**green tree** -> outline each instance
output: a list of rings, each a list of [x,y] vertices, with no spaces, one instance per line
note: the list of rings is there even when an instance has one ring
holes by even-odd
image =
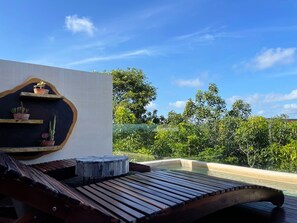
[[[233,103],[232,108],[228,113],[229,116],[244,119],[246,120],[249,116],[250,117],[252,109],[251,108],[250,104],[247,103],[240,99],[238,100],[237,100]]]
[[[167,122],[166,123],[171,125],[171,126],[173,125],[177,125],[182,122],[184,121],[183,116],[180,114],[175,112],[175,111],[172,111],[168,112]]]
[[[113,101],[114,113],[119,105],[122,105],[129,109],[135,116],[139,123],[142,119],[142,115],[144,115],[146,111],[146,106],[151,102],[156,99],[156,88],[151,85],[147,80],[145,75],[141,69],[129,68],[126,70],[119,69],[115,70],[111,70],[110,73],[113,78]]]
[[[282,171],[295,172],[296,174],[297,170],[297,140],[292,140],[290,143],[284,146],[279,146],[279,144],[274,143],[269,148],[271,153],[270,156],[270,160],[273,165],[274,169]]]
[[[208,147],[213,147],[217,144],[219,127],[220,119],[225,115],[226,109],[226,104],[224,100],[219,96],[219,89],[214,83],[210,83],[207,91],[198,90],[196,94],[195,101],[191,100],[187,102],[183,113],[183,117],[190,122],[199,125],[204,125],[204,128],[207,128],[209,144]]]
[[[246,164],[251,167],[254,167],[256,163],[259,164],[258,160],[261,160],[261,155],[265,149],[269,144],[269,137],[268,124],[267,120],[263,117],[259,116],[250,117],[247,121],[241,121],[237,130],[236,129],[236,134],[235,139],[239,146],[239,150],[246,156]]]
[[[134,114],[127,108],[121,105],[120,105],[118,106],[117,106],[115,111],[114,118],[114,123],[117,124],[134,124],[136,119]]]
[[[287,116],[283,115],[279,116],[277,116],[269,120],[268,125],[269,123],[269,138],[270,144],[276,143],[280,145],[281,146],[286,145],[290,140],[290,127],[288,124],[287,120]]]
[[[220,119],[224,114],[226,111],[226,104],[224,100],[219,96],[219,90],[217,86],[213,83],[210,83],[207,91],[198,90],[196,94],[195,101],[194,101],[190,99],[186,104],[185,109],[183,114],[185,118],[195,122],[195,123],[200,124],[208,122],[213,122]]]

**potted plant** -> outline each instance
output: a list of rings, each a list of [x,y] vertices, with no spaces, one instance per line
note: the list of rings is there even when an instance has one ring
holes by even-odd
[[[29,110],[30,109],[28,109],[23,106],[23,102],[21,100],[21,106],[17,107],[11,109],[11,113],[12,113],[15,120],[28,120],[30,116],[30,114],[28,114]]]
[[[49,132],[47,133],[42,133],[41,137],[42,137],[43,141],[42,139],[41,146],[54,146],[55,142],[55,136],[56,120],[56,114],[53,119],[53,121],[50,121],[49,126]]]
[[[34,93],[37,94],[41,95],[48,94],[49,90],[47,89],[45,89],[46,82],[45,84],[45,82],[41,80],[42,81],[40,81],[35,85],[33,87]]]

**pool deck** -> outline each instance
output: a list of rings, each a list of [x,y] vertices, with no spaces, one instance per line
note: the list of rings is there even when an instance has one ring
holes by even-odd
[[[275,207],[275,206],[268,202],[258,202],[246,204],[238,205],[222,210],[207,216],[195,222],[196,223],[209,223],[218,222],[239,223],[237,222],[244,223],[297,223],[297,197],[285,196],[285,200],[284,205],[280,208]]]

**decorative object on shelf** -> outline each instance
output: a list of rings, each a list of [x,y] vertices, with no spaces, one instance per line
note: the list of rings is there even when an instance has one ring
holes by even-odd
[[[55,142],[55,136],[56,120],[56,116],[55,114],[53,121],[50,121],[49,126],[49,132],[47,133],[42,133],[41,137],[43,138],[42,143],[41,141],[41,146],[54,146]]]
[[[49,90],[44,88],[46,84],[44,81],[40,80],[37,84],[33,86],[34,92],[36,94],[42,95],[50,93],[49,92]]]
[[[23,106],[23,102],[21,100],[21,106],[17,107],[11,109],[11,113],[12,113],[15,120],[28,120],[30,116],[30,114],[28,114],[29,110],[30,109],[28,109]]]

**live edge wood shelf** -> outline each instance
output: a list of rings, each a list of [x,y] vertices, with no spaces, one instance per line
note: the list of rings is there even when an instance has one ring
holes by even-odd
[[[7,119],[0,119],[0,123],[4,123],[19,124],[43,124],[43,120],[23,120]]]
[[[47,147],[0,147],[0,152],[9,153],[16,153],[33,152],[50,152],[59,150],[59,146],[49,146]]]
[[[21,92],[20,95],[21,98],[37,98],[41,99],[56,100],[62,100],[64,97],[60,95],[53,94],[49,94],[41,95],[29,92]]]

